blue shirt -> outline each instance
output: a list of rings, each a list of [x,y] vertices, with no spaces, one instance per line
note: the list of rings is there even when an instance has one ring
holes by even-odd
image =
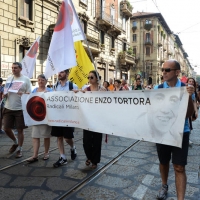
[[[59,91],[69,91],[69,81],[67,81],[63,87],[60,83],[59,81],[58,84],[58,85],[56,83],[55,87],[57,85],[57,86],[56,89],[54,90]],[[77,85],[73,83],[73,89],[78,90],[78,86]]]
[[[190,130],[188,118],[186,118],[185,121],[184,128],[184,132],[183,130],[184,134],[186,132],[190,132]],[[181,81],[178,79],[176,84],[175,87],[181,87]],[[167,84],[166,80],[163,84],[163,88],[169,88],[171,87]],[[153,89],[159,89],[157,88],[153,87],[155,88]]]
[[[48,92],[52,92],[53,90],[50,88],[46,87],[46,89]],[[36,93],[38,88],[35,88],[32,92],[32,93]]]

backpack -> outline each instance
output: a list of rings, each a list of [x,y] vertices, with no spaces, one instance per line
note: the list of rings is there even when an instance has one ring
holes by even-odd
[[[73,89],[73,82],[69,81],[69,91],[72,91]],[[57,82],[55,86],[56,89],[57,87],[59,82]]]

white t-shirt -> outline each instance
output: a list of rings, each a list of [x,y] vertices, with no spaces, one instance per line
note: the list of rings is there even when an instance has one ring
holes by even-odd
[[[31,93],[32,89],[31,88],[31,83],[29,78],[23,75],[19,76],[21,77],[14,77],[13,79],[13,76],[9,77],[8,78],[5,85],[5,91],[9,86],[8,93],[8,94],[6,102],[4,107],[10,110],[22,110],[21,95],[17,94],[17,92],[27,93]],[[13,83],[10,85],[11,81]]]

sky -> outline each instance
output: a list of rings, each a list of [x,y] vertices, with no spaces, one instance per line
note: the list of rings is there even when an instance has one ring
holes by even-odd
[[[200,5],[200,1],[198,0],[142,0],[129,0],[133,7],[133,13],[137,12],[137,11],[161,13],[171,30],[176,34],[178,34],[183,46],[189,57],[188,58],[192,66],[196,72],[200,75],[200,10],[199,12]]]

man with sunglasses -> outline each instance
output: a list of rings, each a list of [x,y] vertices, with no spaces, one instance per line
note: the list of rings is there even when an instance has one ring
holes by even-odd
[[[63,139],[70,145],[71,149],[71,159],[74,161],[77,155],[77,152],[73,142],[74,134],[73,136],[74,128],[72,127],[62,127],[52,126],[52,130],[51,135],[57,137],[57,142],[60,154],[60,156],[57,162],[56,162],[52,165],[56,168],[61,166],[67,164],[67,159],[65,154],[64,147]],[[73,83],[68,80],[69,72],[69,70],[65,70],[58,73],[58,79],[59,81],[54,86],[54,90],[57,91],[65,91],[78,90],[78,89],[77,85]]]
[[[184,200],[185,193],[186,187],[186,179],[185,166],[187,163],[187,159],[189,143],[189,137],[190,131],[188,119],[193,114],[194,110],[193,104],[192,97],[191,97],[194,91],[194,87],[192,86],[187,86],[187,91],[189,94],[189,99],[186,117],[183,133],[183,135],[182,148],[167,145],[159,144],[155,145],[157,146],[158,157],[160,162],[160,172],[162,180],[162,186],[157,196],[157,199],[166,199],[167,197],[168,187],[167,183],[169,170],[169,163],[172,155],[172,161],[175,173],[175,181],[177,193],[177,199],[180,200]],[[178,77],[181,71],[180,70],[180,64],[175,60],[167,60],[163,65],[162,71],[163,73],[163,80],[164,80],[163,84],[159,85],[158,88],[163,88],[180,87],[185,85],[178,79]]]

